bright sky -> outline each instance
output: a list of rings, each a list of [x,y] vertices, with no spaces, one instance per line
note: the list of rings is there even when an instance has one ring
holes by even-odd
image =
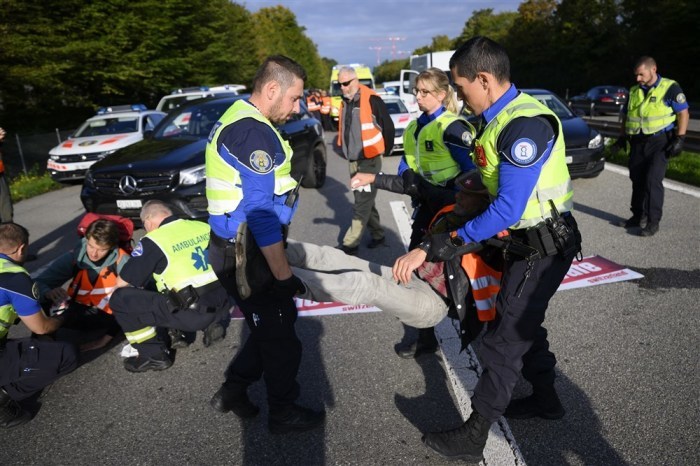
[[[306,28],[306,33],[317,46],[321,56],[334,59],[341,63],[362,63],[372,66],[376,65],[378,56],[381,61],[407,57],[414,49],[431,43],[432,36],[447,35],[450,39],[458,36],[473,11],[490,8],[496,13],[507,11],[516,11],[522,0],[498,0],[494,1],[456,0],[429,1],[425,0],[287,0],[239,0],[249,11],[254,12],[263,7],[283,5],[295,14],[298,24]]]

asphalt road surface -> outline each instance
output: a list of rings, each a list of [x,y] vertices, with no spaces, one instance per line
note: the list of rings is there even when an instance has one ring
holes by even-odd
[[[132,374],[124,371],[119,354],[123,340],[100,354],[83,354],[82,366],[47,390],[35,419],[27,425],[3,432],[0,464],[94,464],[387,465],[439,465],[447,463],[420,443],[421,432],[452,427],[461,423],[458,399],[441,354],[406,361],[395,356],[394,345],[414,334],[384,312],[299,318],[297,327],[305,349],[300,373],[301,403],[328,411],[325,428],[305,433],[272,437],[267,431],[265,391],[261,383],[252,386],[251,399],[263,408],[260,417],[246,422],[213,411],[207,403],[222,381],[223,370],[247,333],[241,321],[233,321],[225,341],[204,349],[199,338],[192,346],[177,352],[174,367],[159,373]],[[584,255],[599,255],[645,275],[642,279],[558,292],[550,303],[546,323],[558,362],[557,386],[568,414],[560,421],[527,420],[503,423],[513,434],[511,458],[490,460],[488,464],[575,465],[697,465],[699,435],[698,303],[700,299],[700,201],[696,190],[666,190],[666,204],[659,234],[646,239],[613,224],[629,216],[630,181],[626,176],[606,169],[597,179],[574,180],[576,215],[584,236]],[[27,267],[33,272],[75,244],[75,227],[83,212],[78,196],[78,185],[16,204],[16,220],[32,232],[30,251],[40,256]],[[292,238],[336,246],[349,223],[352,198],[348,186],[347,164],[329,151],[328,181],[321,190],[302,190],[302,205],[291,228]],[[371,250],[361,247],[359,256],[389,265],[404,249],[389,202],[407,200],[397,195],[380,191],[377,204],[387,232],[387,247]],[[399,157],[385,159],[385,172],[394,172]],[[522,382],[516,388],[516,396],[528,393]],[[13,335],[23,335],[23,328],[14,328]]]

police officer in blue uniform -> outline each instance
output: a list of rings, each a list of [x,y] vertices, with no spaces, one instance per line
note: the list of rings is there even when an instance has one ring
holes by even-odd
[[[623,112],[622,128],[624,132],[615,145],[624,148],[628,139],[630,143],[629,175],[632,182],[632,192],[631,205],[632,217],[624,221],[619,225],[627,228],[641,227],[640,236],[652,236],[658,232],[663,209],[664,195],[663,181],[668,163],[668,159],[681,154],[689,119],[689,107],[684,94],[678,83],[657,74],[657,65],[652,57],[641,57],[636,63],[634,71],[637,84],[630,89],[629,100]]]
[[[319,426],[325,418],[325,414],[295,404],[300,390],[296,378],[301,359],[302,345],[295,331],[297,312],[293,296],[304,289],[300,280],[292,274],[284,249],[284,235],[296,208],[296,189],[299,183],[291,177],[291,146],[281,136],[273,125],[283,123],[294,113],[299,112],[299,99],[303,98],[305,71],[299,64],[284,56],[273,56],[266,59],[254,77],[252,94],[248,100],[237,100],[222,116],[212,130],[206,150],[206,191],[212,231],[209,257],[215,272],[244,315],[251,332],[244,345],[228,366],[224,382],[211,401],[212,407],[221,412],[233,411],[239,418],[255,417],[260,410],[248,398],[247,387],[262,377],[266,383],[269,408],[269,428],[272,434],[306,430]]]
[[[77,350],[72,344],[65,342],[39,340],[35,338],[8,339],[9,328],[19,319],[36,335],[46,335],[54,332],[62,325],[63,317],[46,317],[38,301],[38,288],[22,265],[27,253],[29,234],[25,228],[17,224],[9,222],[0,224],[0,427],[9,428],[28,422],[31,418],[31,414],[21,407],[17,402],[29,398],[54,381],[74,370],[77,365]]]
[[[158,200],[151,200],[145,203],[141,211],[141,219],[147,233],[135,248],[130,259],[123,267],[118,280],[117,287],[110,299],[110,306],[128,341],[138,351],[138,355],[124,359],[124,368],[131,372],[158,371],[168,369],[173,363],[171,353],[156,331],[156,327],[165,327],[190,332],[204,330],[205,346],[224,337],[223,322],[228,321],[230,303],[226,292],[218,281],[207,258],[207,248],[210,230],[206,223],[193,220],[178,219],[168,205]],[[154,281],[158,292],[143,288]]]
[[[496,303],[496,318],[487,325],[479,354],[484,369],[472,396],[472,414],[462,426],[443,432],[426,433],[423,438],[425,444],[443,456],[477,462],[481,460],[491,424],[502,415],[515,418],[542,417],[554,419],[565,415],[554,388],[555,355],[549,350],[546,331],[542,326],[549,301],[567,272],[573,259],[580,249],[580,236],[572,213],[573,191],[565,160],[565,151],[561,123],[549,109],[511,84],[509,58],[501,46],[488,38],[477,36],[464,43],[451,58],[450,65],[455,85],[474,114],[481,116],[481,123],[476,136],[473,159],[481,173],[482,180],[493,201],[486,211],[455,231],[431,235],[420,246],[428,260],[450,260],[468,245],[485,240],[508,228],[511,240],[503,243],[505,256],[501,287]],[[512,390],[521,373],[533,386],[533,395],[524,399],[511,401]]]

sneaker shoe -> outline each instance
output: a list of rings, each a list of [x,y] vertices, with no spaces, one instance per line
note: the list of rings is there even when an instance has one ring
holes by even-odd
[[[372,239],[367,245],[368,248],[372,249],[376,248],[385,244],[385,237],[383,237],[379,239]]]
[[[187,341],[185,333],[180,330],[172,328],[168,330],[168,334],[170,338],[170,347],[174,349],[180,349],[188,347],[191,344]]]
[[[342,244],[336,247],[340,250],[342,251],[346,254],[349,255],[356,256],[358,252],[359,246],[351,247]]]
[[[657,223],[649,223],[641,230],[640,235],[644,237],[649,237],[655,235],[659,230],[659,224]]]
[[[203,332],[203,346],[208,347],[214,343],[223,340],[225,334],[225,330],[223,326],[220,322],[212,322]]]
[[[638,227],[644,228],[647,223],[647,216],[632,216],[631,218],[618,222],[618,225],[627,229]]]
[[[325,421],[325,411],[317,411],[294,404],[275,412],[270,412],[268,424],[269,431],[273,434],[281,434],[293,432],[298,432],[310,430],[319,426]]]
[[[166,353],[160,353],[162,354],[152,356],[148,358],[142,357],[141,356],[131,357],[124,360],[124,366],[127,371],[134,372],[145,372],[150,370],[159,371],[168,369],[172,366],[173,362],[170,356]]]
[[[223,387],[221,387],[210,400],[210,404],[217,412],[226,413],[231,411],[240,418],[247,419],[255,417],[259,412],[259,408],[252,403],[245,392],[241,395],[237,395]]]

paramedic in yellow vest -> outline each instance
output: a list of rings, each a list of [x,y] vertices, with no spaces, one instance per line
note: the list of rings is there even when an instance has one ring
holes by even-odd
[[[248,387],[262,378],[265,382],[269,409],[268,427],[271,432],[280,434],[316,428],[323,423],[326,414],[295,404],[300,392],[296,378],[301,360],[302,346],[294,328],[298,313],[293,297],[304,288],[302,283],[292,272],[285,254],[285,233],[297,207],[298,182],[291,177],[292,146],[274,128],[299,111],[306,73],[300,65],[286,56],[269,56],[255,73],[251,98],[237,100],[221,117],[212,130],[205,152],[206,174],[206,192],[212,232],[210,244],[211,263],[218,277],[245,317],[250,334],[225,371],[223,384],[209,402],[219,412],[232,412],[243,419],[258,415],[259,408],[251,403],[247,393]]]
[[[378,174],[382,167],[382,157],[390,155],[394,142],[395,130],[393,122],[384,102],[373,90],[359,82],[355,70],[351,67],[343,67],[339,70],[338,79],[343,94],[338,121],[338,135],[336,147],[349,162],[349,170],[351,179],[357,173]],[[384,244],[385,234],[380,222],[380,217],[375,205],[377,192],[373,183],[353,190],[354,202],[351,224],[338,248],[351,255],[356,255],[365,229],[369,229],[371,240],[366,247],[375,248]]]
[[[480,356],[483,370],[471,399],[472,412],[468,420],[459,427],[441,432],[425,433],[423,440],[427,447],[446,457],[476,462],[481,460],[491,424],[503,416],[519,419],[534,417],[557,419],[565,414],[554,387],[556,358],[549,348],[546,329],[542,327],[547,306],[580,249],[580,237],[573,215],[573,190],[565,160],[565,149],[561,124],[553,112],[533,98],[519,91],[510,81],[510,62],[505,50],[496,42],[477,35],[463,44],[450,58],[450,67],[455,85],[467,105],[480,120],[474,144],[473,159],[493,202],[485,212],[451,232],[429,235],[416,251],[415,264],[406,264],[408,272],[423,260],[444,261],[455,257],[463,246],[485,240],[506,229],[521,248],[508,250],[504,263],[500,290],[496,299],[496,315],[483,334]],[[533,396],[511,401],[512,391],[521,374],[533,385]]]
[[[456,115],[459,110],[454,91],[445,72],[437,68],[430,68],[423,71],[416,77],[414,91],[419,108],[423,112],[417,119],[410,122],[403,135],[404,154],[399,164],[398,175],[359,173],[350,180],[350,186],[358,187],[374,182],[377,189],[384,189],[411,195],[415,210],[413,216],[412,231],[408,249],[414,249],[422,240],[433,217],[444,207],[454,203],[458,189],[455,185],[455,180],[460,173],[465,173],[475,168],[470,156],[472,142],[475,132],[471,124]],[[417,341],[396,347],[399,357],[410,358],[436,351],[439,345],[432,328],[420,328]]]
[[[209,227],[205,222],[178,219],[168,205],[158,200],[150,200],[143,205],[140,216],[146,234],[139,242],[122,270],[117,283],[118,289],[114,291],[110,300],[110,306],[129,343],[139,353],[124,360],[125,369],[132,372],[158,371],[168,369],[173,363],[172,355],[155,330],[157,326],[191,332],[204,329],[204,337],[213,341],[224,337],[224,329],[221,322],[226,320],[231,306],[225,291],[218,281],[208,259]],[[143,289],[152,279],[158,291]]]
[[[110,296],[116,285],[119,273],[129,258],[129,254],[119,247],[119,230],[117,224],[109,220],[99,219],[91,223],[73,251],[68,252],[58,258],[42,271],[36,279],[42,303],[51,310],[65,309],[66,322],[63,327],[77,330],[83,333],[102,332],[100,337],[81,345],[81,351],[88,351],[102,348],[122,331],[112,313],[109,303]],[[68,290],[62,286],[69,281]]]
[[[689,120],[689,107],[681,87],[674,80],[662,77],[658,74],[655,60],[650,57],[642,57],[637,62],[634,69],[637,84],[630,89],[628,102],[623,114],[622,128],[624,132],[616,144],[624,149],[626,140],[630,141],[629,175],[632,182],[632,191],[631,206],[632,217],[619,224],[626,228],[641,228],[638,233],[642,236],[652,236],[658,232],[663,209],[664,195],[663,181],[668,163],[668,159],[681,154]]]
[[[15,427],[32,419],[31,414],[19,403],[35,394],[51,383],[75,369],[77,365],[77,353],[75,347],[67,342],[40,340],[36,338],[7,338],[11,326],[20,321],[35,335],[46,335],[54,332],[62,325],[63,317],[46,317],[38,301],[38,288],[22,265],[27,253],[29,234],[25,228],[15,223],[7,222],[0,224],[0,427],[5,428]]]

